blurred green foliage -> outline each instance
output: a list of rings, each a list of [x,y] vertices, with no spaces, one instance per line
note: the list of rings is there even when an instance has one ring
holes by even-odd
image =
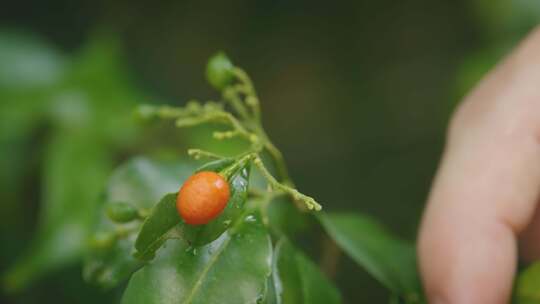
[[[354,1],[330,5],[307,2],[234,1],[223,2],[202,1],[160,2],[149,8],[142,2],[102,2],[73,9],[72,5],[54,1],[21,7],[15,2],[0,13],[0,26],[28,29],[0,32],[0,267],[3,273],[3,291],[20,292],[0,296],[1,303],[72,303],[119,302],[118,294],[114,290],[104,294],[82,283],[80,264],[89,231],[93,227],[106,178],[124,156],[144,151],[165,154],[152,148],[159,142],[173,142],[178,155],[186,142],[198,147],[214,145],[204,128],[188,133],[140,133],[130,114],[136,103],[153,101],[149,93],[161,100],[187,100],[202,93],[210,95],[205,87],[200,69],[207,57],[217,49],[226,49],[250,71],[258,84],[269,131],[286,156],[297,184],[324,203],[326,209],[357,210],[375,215],[412,240],[444,139],[445,123],[457,101],[540,19],[540,2],[535,0],[413,1]],[[343,258],[336,279],[347,303],[366,302],[377,303],[387,300],[383,287],[353,266],[353,259]],[[319,234],[302,239],[303,246],[317,253]],[[229,155],[238,149],[234,144],[217,147]]]
[[[128,78],[120,64],[119,47],[116,40],[100,35],[81,48],[77,55],[69,59],[45,43],[28,35],[9,32],[0,34],[0,64],[2,68],[0,87],[2,132],[0,138],[3,165],[0,196],[2,203],[2,226],[1,241],[7,244],[25,241],[12,231],[28,231],[32,220],[37,221],[31,242],[9,247],[3,253],[12,264],[3,275],[3,289],[12,292],[18,291],[46,272],[58,271],[80,261],[88,234],[97,210],[96,205],[105,181],[113,165],[116,154],[135,140],[135,125],[127,114],[141,95],[129,83]],[[39,202],[39,214],[34,218],[28,207],[37,207],[32,200]],[[16,261],[10,250],[16,249]]]

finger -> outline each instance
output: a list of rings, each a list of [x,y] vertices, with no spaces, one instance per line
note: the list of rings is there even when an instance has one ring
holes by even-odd
[[[537,202],[537,207],[531,222],[521,234],[519,238],[519,242],[520,256],[526,261],[531,262],[540,259],[540,206]]]
[[[488,304],[507,303],[511,289],[517,258],[516,237],[529,223],[534,212],[540,188],[540,31],[537,30],[512,56],[486,78],[464,102],[453,120],[443,161],[436,178],[420,230],[419,241],[420,266],[426,290],[431,303],[463,303]]]

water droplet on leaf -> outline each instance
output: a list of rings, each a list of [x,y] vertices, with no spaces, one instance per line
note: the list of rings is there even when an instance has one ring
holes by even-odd
[[[254,215],[249,215],[244,219],[246,223],[247,222],[252,222],[256,221],[256,219]]]

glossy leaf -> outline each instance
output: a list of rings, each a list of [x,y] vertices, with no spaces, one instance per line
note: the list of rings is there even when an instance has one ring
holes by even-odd
[[[269,235],[256,214],[250,214],[236,222],[232,229],[213,242],[202,247],[196,248],[190,247],[185,241],[170,240],[151,263],[144,267],[133,275],[123,296],[122,303],[127,304],[177,304],[182,303],[221,304],[256,303],[263,299],[267,280],[271,272],[271,264],[272,250]]]
[[[415,250],[411,244],[393,237],[380,225],[370,218],[364,216],[351,214],[328,214],[320,213],[318,217],[326,231],[344,251],[348,255],[381,283],[393,292],[404,297],[408,302],[414,302],[422,296],[416,266]]]
[[[194,246],[200,246],[211,242],[219,237],[223,232],[227,230],[234,221],[242,214],[247,197],[249,184],[249,167],[245,167],[238,171],[237,174],[232,177],[229,183],[231,191],[229,202],[221,214],[215,219],[205,225],[197,226],[185,225],[183,231],[185,239]]]
[[[293,303],[317,304],[319,303],[324,304],[341,303],[341,298],[339,292],[312,261],[301,252],[294,248],[286,238],[282,238],[278,242],[275,249],[273,265],[273,288],[269,289],[270,293],[267,296],[268,302],[280,304]],[[271,294],[272,290],[275,294]]]
[[[191,175],[195,167],[191,162],[172,160],[154,160],[142,157],[136,157],[117,169],[110,179],[107,192],[107,201],[114,202],[127,202],[137,207],[149,209],[153,207],[165,194],[178,191],[183,182]]]
[[[161,161],[140,157],[136,157],[118,168],[109,179],[108,189],[104,199],[109,202],[104,208],[109,204],[116,202],[125,202],[140,210],[149,210],[164,194],[176,191],[185,179],[190,175],[194,168],[190,163],[179,161]],[[96,283],[106,288],[115,286],[143,264],[132,255],[136,238],[136,233],[140,229],[141,221],[135,221],[123,224],[112,222],[107,216],[104,209],[98,224],[95,229],[95,233],[121,232],[121,236],[110,250],[105,251],[99,248],[90,248],[84,265],[83,274],[86,280]]]
[[[271,232],[278,237],[285,236],[292,240],[299,234],[307,230],[312,222],[311,217],[309,213],[300,211],[288,195],[280,195],[268,204],[267,211]]]
[[[135,254],[137,258],[144,260],[150,260],[154,258],[155,253],[165,241],[171,238],[178,237],[183,223],[176,209],[176,201],[177,193],[171,193],[164,196],[152,210],[152,212],[144,222],[136,240],[135,247],[137,251]]]
[[[515,296],[518,304],[540,304],[540,262],[536,262],[523,271],[519,276],[517,282],[515,292]]]

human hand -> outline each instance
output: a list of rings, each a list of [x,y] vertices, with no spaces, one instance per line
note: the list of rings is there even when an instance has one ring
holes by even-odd
[[[527,260],[540,259],[540,211],[538,207],[540,190],[540,28],[538,28],[519,46],[515,52],[486,77],[462,103],[451,121],[446,149],[431,192],[420,230],[418,246],[421,273],[430,304],[496,304],[509,302],[518,254]]]

